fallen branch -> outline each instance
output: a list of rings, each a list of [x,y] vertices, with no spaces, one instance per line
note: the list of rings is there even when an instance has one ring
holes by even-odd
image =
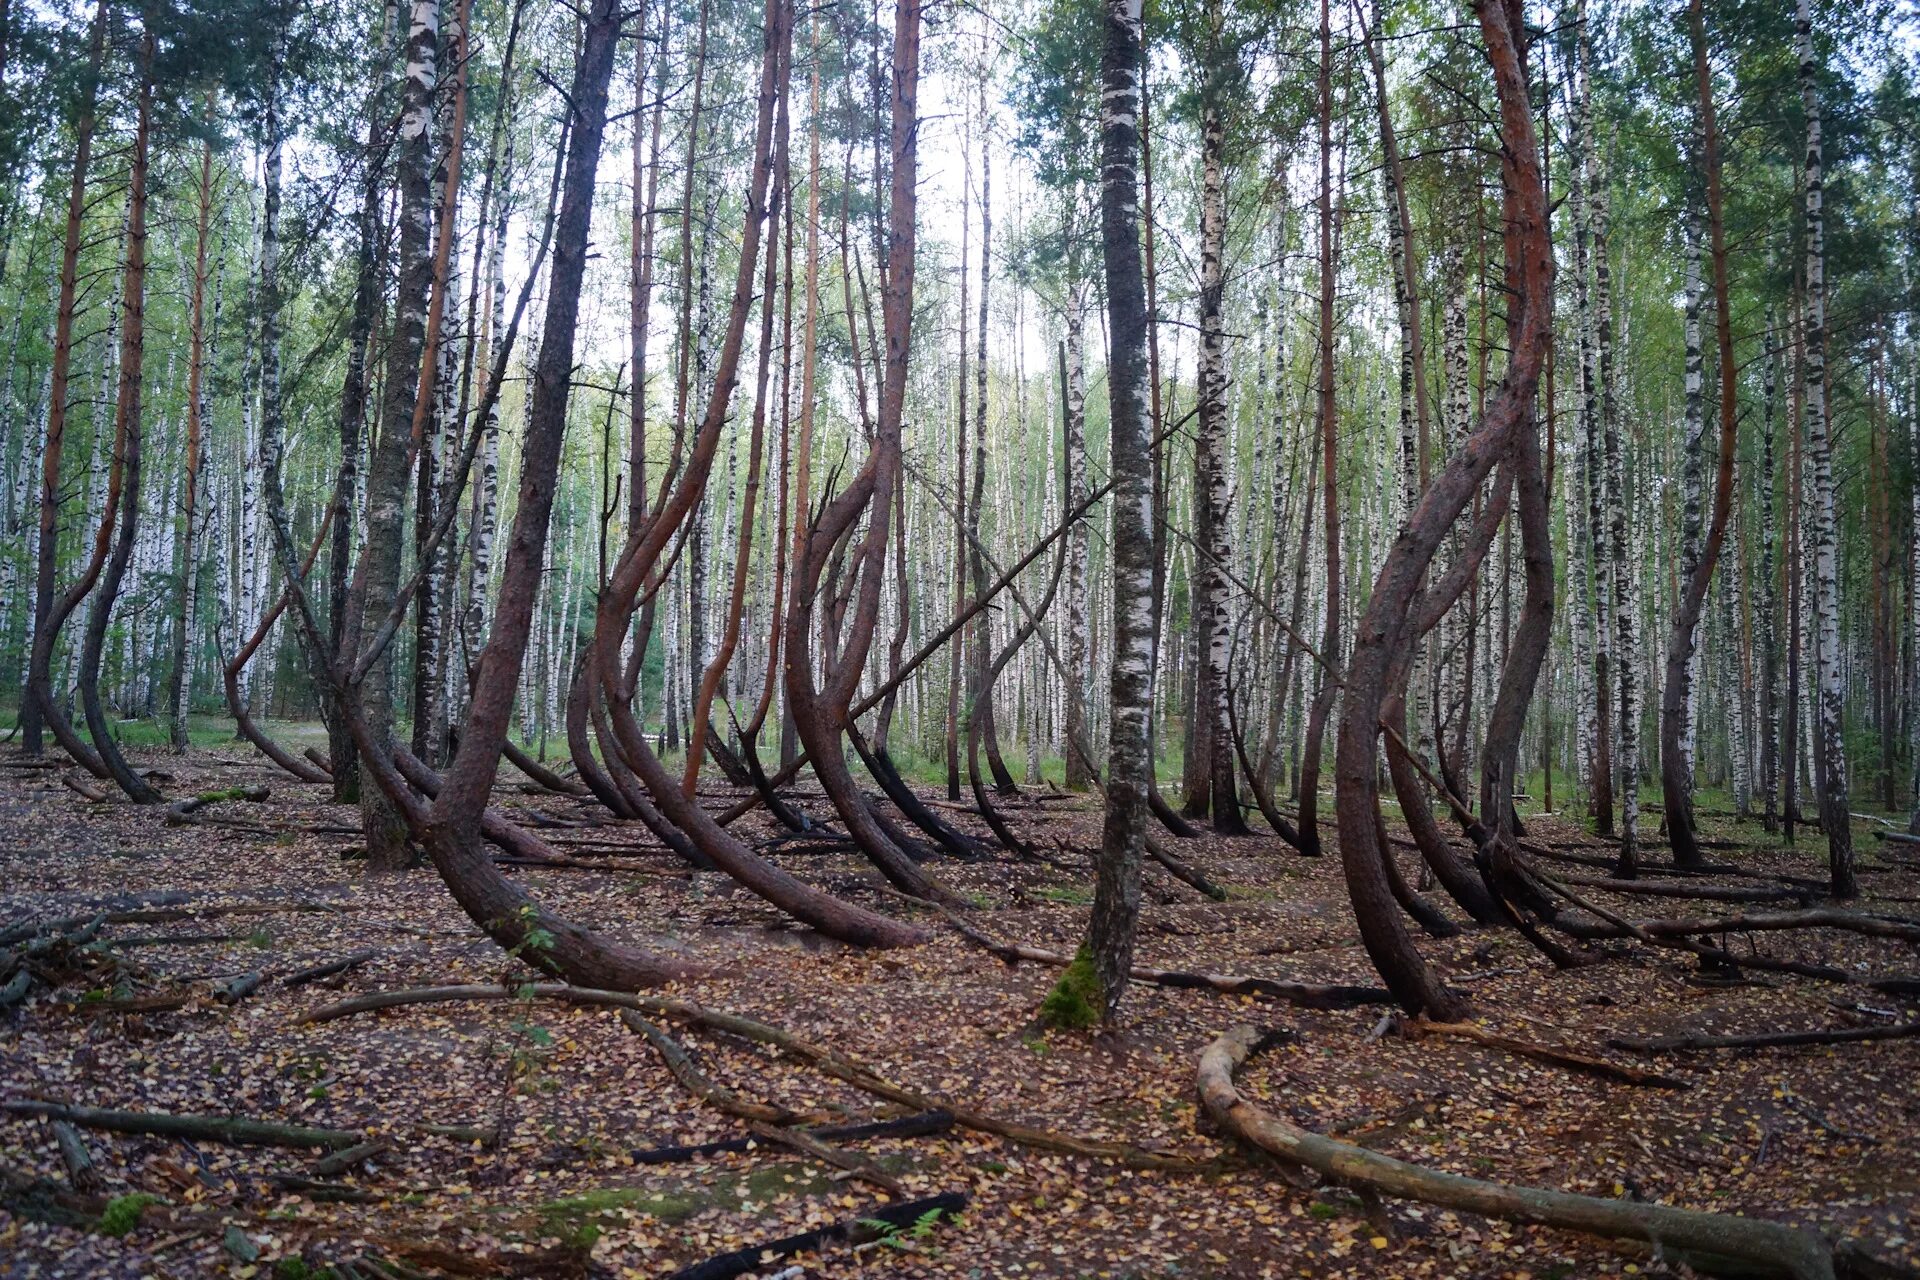
[[[12,976],[4,985],[0,985],[0,1009],[9,1008],[23,1000],[29,992],[32,982],[32,974],[25,966],[16,969]]]
[[[295,900],[281,903],[245,903],[201,905],[179,905],[85,913],[15,926],[0,934],[0,946],[6,946],[41,935],[67,932],[97,920],[102,924],[161,923],[236,915],[260,915],[306,913],[349,915],[357,913],[353,907],[328,903]],[[432,932],[409,926],[376,922],[386,927],[425,937],[435,936]]]
[[[1394,1003],[1392,995],[1382,987],[1340,984],[1315,984],[1253,976],[1240,976],[1170,970],[1135,964],[1129,974],[1135,981],[1177,989],[1205,989],[1228,995],[1259,996],[1286,1001],[1306,1008],[1337,1009]],[[1024,961],[1064,968],[1071,966],[1072,956],[1038,947],[1000,942],[968,923],[959,914],[937,904],[920,903],[933,906],[960,935],[1009,965]]]
[[[1730,902],[1756,903],[1802,901],[1810,896],[1807,892],[1790,889],[1741,888],[1737,887],[1629,880],[1607,877],[1567,876],[1562,878],[1566,883],[1623,895],[1694,899]]]
[[[216,998],[223,1004],[237,1004],[255,991],[265,980],[265,972],[254,971],[217,984],[215,991]]]
[[[1734,1035],[1694,1033],[1665,1037],[1611,1037],[1605,1042],[1611,1047],[1627,1051],[1654,1054],[1729,1049],[1750,1049],[1874,1041],[1920,1037],[1920,1021],[1894,1025]]]
[[[1533,868],[1524,871],[1531,879],[1581,909],[1606,922],[1620,933],[1649,945],[1686,951],[1724,969],[1735,970],[1744,967],[1783,972],[1843,984],[1850,984],[1894,994],[1920,994],[1920,976],[1869,977],[1834,966],[1755,955],[1738,955],[1721,947],[1712,946],[1688,936],[1656,936],[1641,926],[1575,893],[1565,882]],[[1554,927],[1576,936],[1608,936],[1558,919]]]
[[[868,1162],[830,1145],[814,1135],[795,1127],[754,1122],[750,1126],[753,1133],[763,1141],[786,1146],[804,1155],[842,1170],[850,1176],[896,1196],[905,1194],[898,1179],[875,1168]]]
[[[370,993],[327,1005],[303,1015],[297,1025],[312,1025],[366,1012],[419,1004],[458,1001],[509,1001],[530,996],[589,1006],[627,1008],[770,1045],[804,1061],[826,1074],[873,1095],[920,1111],[943,1110],[952,1114],[955,1126],[990,1133],[1021,1145],[1087,1158],[1111,1160],[1133,1167],[1193,1173],[1211,1168],[1210,1162],[1152,1152],[1133,1145],[1063,1134],[999,1119],[894,1083],[835,1050],[812,1043],[772,1025],[677,998],[576,987],[557,983],[534,983],[510,988],[486,984],[455,984]]]
[[[33,1100],[0,1101],[0,1111],[19,1116],[37,1116],[84,1127],[127,1133],[191,1139],[237,1145],[337,1148],[351,1147],[366,1140],[363,1132],[314,1128],[244,1118],[101,1109]]]
[[[100,803],[108,800],[108,791],[82,779],[63,773],[60,777],[61,783],[87,800],[94,803]]]
[[[807,1131],[814,1137],[842,1142],[864,1141],[880,1138],[908,1138],[941,1134],[950,1131],[954,1123],[953,1115],[944,1111],[929,1111],[917,1113],[892,1120],[834,1126],[821,1126]],[[641,1165],[680,1163],[703,1159],[713,1155],[741,1152],[749,1149],[755,1139],[744,1137],[687,1145],[674,1145],[638,1150],[630,1153],[635,1163]]]
[[[1624,1064],[1620,1064],[1570,1050],[1521,1040],[1489,1031],[1474,1024],[1462,1022],[1433,1022],[1421,1017],[1403,1021],[1402,1030],[1410,1038],[1434,1035],[1465,1039],[1486,1047],[1628,1085],[1672,1089],[1691,1088],[1690,1081]]]
[[[685,1047],[659,1027],[631,1009],[620,1009],[619,1016],[628,1029],[645,1038],[659,1054],[677,1082],[698,1101],[748,1122],[787,1126],[806,1121],[809,1117],[790,1109],[752,1101],[712,1080],[694,1062]]]
[[[1308,1131],[1254,1106],[1240,1095],[1234,1077],[1239,1067],[1262,1042],[1261,1032],[1243,1024],[1224,1033],[1201,1054],[1195,1078],[1201,1101],[1216,1124],[1243,1142],[1289,1163],[1302,1165],[1354,1188],[1494,1218],[1570,1229],[1604,1237],[1650,1243],[1662,1253],[1681,1252],[1698,1267],[1732,1259],[1752,1273],[1793,1277],[1797,1280],[1831,1280],[1835,1276],[1833,1248],[1813,1232],[1762,1220],[1498,1183],[1430,1169]]]
[[[1920,922],[1892,917],[1883,917],[1832,908],[1814,908],[1796,911],[1742,913],[1724,917],[1692,920],[1654,920],[1637,922],[1648,934],[1657,937],[1814,929],[1832,929],[1866,936],[1920,942]]]
[[[81,1136],[74,1126],[64,1121],[55,1121],[52,1126],[57,1145],[70,1183],[77,1192],[88,1193],[98,1192],[102,1187],[103,1181]]]
[[[1204,896],[1215,901],[1226,901],[1228,896],[1225,890],[1214,883],[1195,867],[1170,853],[1150,832],[1145,838],[1145,852],[1166,871]]]
[[[311,1172],[315,1178],[335,1177],[356,1167],[374,1156],[392,1149],[394,1144],[386,1139],[373,1139],[332,1153],[316,1161]]]
[[[268,1174],[268,1181],[279,1190],[316,1202],[366,1204],[377,1203],[387,1198],[385,1194],[369,1189],[328,1182],[302,1175],[287,1173]]]
[[[282,979],[282,986],[294,988],[349,972],[372,960],[379,954],[379,950],[370,948],[355,952],[343,957],[298,971]]]
[[[165,816],[166,825],[184,825],[195,821],[193,816],[198,810],[214,804],[232,801],[263,802],[269,798],[270,792],[266,786],[240,787],[205,792],[178,800],[168,806]]]
[[[822,1246],[838,1242],[861,1243],[882,1238],[888,1228],[906,1228],[933,1213],[955,1214],[966,1208],[966,1193],[951,1192],[932,1197],[877,1207],[865,1215],[809,1231],[722,1254],[672,1273],[667,1280],[730,1280],[762,1270],[771,1260],[819,1250]]]

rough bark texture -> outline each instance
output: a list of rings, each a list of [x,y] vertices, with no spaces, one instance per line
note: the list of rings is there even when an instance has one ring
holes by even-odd
[[[1217,1124],[1244,1143],[1351,1187],[1499,1219],[1560,1227],[1594,1235],[1643,1243],[1704,1263],[1708,1259],[1734,1259],[1757,1274],[1793,1277],[1797,1280],[1830,1280],[1834,1273],[1833,1248],[1813,1232],[1766,1221],[1505,1184],[1432,1170],[1309,1131],[1251,1104],[1238,1090],[1234,1075],[1266,1038],[1253,1027],[1241,1025],[1211,1042],[1200,1058],[1195,1078],[1202,1105]]]
[[[1529,103],[1522,17],[1518,4],[1488,3],[1479,12],[1500,107],[1502,188],[1506,198],[1507,280],[1513,292],[1509,324],[1511,357],[1505,379],[1487,401],[1480,424],[1437,475],[1385,557],[1359,628],[1347,670],[1336,756],[1336,798],[1343,866],[1365,947],[1395,995],[1408,1009],[1455,1021],[1460,1002],[1440,984],[1413,945],[1390,889],[1374,816],[1378,803],[1378,740],[1387,679],[1408,636],[1407,617],[1422,578],[1452,523],[1467,506],[1494,465],[1513,449],[1516,435],[1532,430],[1535,393],[1551,330],[1552,258],[1547,232],[1547,207]]]
[[[116,537],[88,617],[77,680],[89,733],[110,777],[136,804],[158,804],[163,798],[153,786],[134,772],[119,751],[100,699],[99,676],[108,623],[134,549],[140,505],[143,424],[142,385],[147,257],[147,205],[151,123],[154,101],[152,36],[143,43],[134,140],[128,178],[129,194],[122,296],[121,343],[115,419],[115,468],[121,477],[109,500],[121,503]],[[103,515],[103,532],[113,521]]]
[[[361,624],[370,606],[378,611],[398,594],[410,445],[425,339],[428,299],[432,287],[430,159],[429,155],[440,7],[439,0],[412,0],[405,51],[406,72],[397,145],[397,182],[400,202],[396,289],[378,429],[370,458],[366,490],[366,545],[347,613],[346,639],[355,654],[361,650]],[[407,825],[382,787],[361,787],[361,808],[370,872],[396,873],[407,861]],[[391,737],[394,715],[393,653],[388,646],[375,658],[358,690],[358,715],[381,744]]]
[[[588,254],[595,174],[604,130],[608,88],[621,22],[615,0],[595,0],[585,18],[581,49],[568,99],[572,113],[562,200],[556,223],[542,344],[538,353],[517,506],[491,638],[478,659],[474,692],[457,751],[430,810],[418,815],[420,832],[441,876],[469,916],[504,947],[536,967],[566,979],[625,989],[685,976],[688,966],[594,933],[539,907],[494,867],[482,844],[482,826],[509,724],[541,576],[570,392],[581,288]],[[409,804],[404,784],[377,751],[367,752],[383,791],[397,804]]]
[[[1691,739],[1694,663],[1700,616],[1729,524],[1734,485],[1735,451],[1737,440],[1737,370],[1734,359],[1720,169],[1719,141],[1701,0],[1691,0],[1689,24],[1698,93],[1698,120],[1701,133],[1714,297],[1716,343],[1719,368],[1719,425],[1718,458],[1712,510],[1705,537],[1691,565],[1674,615],[1668,646],[1661,730],[1663,799],[1668,832],[1677,866],[1695,866],[1702,861],[1693,819]],[[1690,434],[1698,435],[1701,372],[1698,334],[1699,248],[1696,234],[1689,270],[1690,347],[1687,372]],[[1689,457],[1688,467],[1696,472],[1701,464]],[[1722,644],[1734,644],[1734,636],[1723,636]]]
[[[1144,60],[1140,0],[1105,0],[1105,30],[1102,55],[1101,222],[1109,333],[1108,380],[1110,435],[1112,595],[1112,660],[1108,772],[1104,823],[1087,944],[1100,1018],[1112,1020],[1127,986],[1140,902],[1140,870],[1152,766],[1148,730],[1152,686],[1153,544],[1150,528],[1152,442],[1148,409],[1147,314],[1141,261],[1138,174]]]
[[[1231,550],[1229,472],[1231,468],[1224,319],[1226,212],[1224,172],[1225,130],[1213,75],[1208,77],[1208,98],[1203,108],[1199,323],[1200,327],[1199,404],[1195,466],[1195,522],[1197,539],[1207,552],[1205,563],[1194,565],[1197,590],[1194,608],[1200,660],[1194,743],[1204,754],[1214,830],[1230,836],[1248,833],[1239,804],[1227,711],[1230,632],[1227,571]]]
[[[98,0],[91,28],[88,59],[74,121],[75,147],[69,185],[60,273],[40,492],[32,642],[29,658],[26,714],[23,718],[24,749],[30,759],[42,755],[41,728],[50,728],[63,748],[94,775],[104,777],[104,766],[81,738],[52,694],[51,663],[59,632],[92,585],[104,561],[104,540],[97,542],[94,555],[78,581],[56,599],[54,592],[58,544],[58,517],[62,502],[62,462],[69,393],[78,274],[89,171],[97,122],[97,102],[107,20],[107,0]]]
[[[1848,764],[1843,732],[1844,664],[1840,641],[1838,564],[1839,549],[1831,427],[1827,393],[1822,128],[1816,55],[1808,0],[1797,0],[1796,41],[1806,130],[1805,205],[1806,229],[1806,436],[1811,482],[1815,679],[1814,714],[1820,821],[1829,844],[1830,891],[1838,898],[1857,895],[1848,800]]]

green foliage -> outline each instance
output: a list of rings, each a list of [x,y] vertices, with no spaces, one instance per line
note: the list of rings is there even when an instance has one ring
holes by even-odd
[[[137,1228],[145,1208],[162,1202],[162,1198],[153,1194],[142,1192],[133,1192],[116,1197],[107,1203],[100,1216],[97,1229],[102,1234],[114,1237],[124,1237]]]
[[[908,1248],[911,1241],[924,1239],[932,1234],[945,1215],[945,1211],[938,1206],[925,1211],[910,1223],[898,1223],[876,1218],[861,1219],[859,1224],[873,1232],[876,1240],[885,1246],[900,1249]]]
[[[1039,1012],[1039,1021],[1046,1026],[1068,1029],[1081,1029],[1095,1026],[1104,1018],[1106,1003],[1103,985],[1096,971],[1090,947],[1083,943],[1072,961],[1043,1000]]]

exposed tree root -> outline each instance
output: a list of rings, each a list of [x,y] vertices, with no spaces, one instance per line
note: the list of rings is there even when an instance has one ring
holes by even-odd
[[[1254,1106],[1239,1094],[1234,1073],[1264,1041],[1257,1029],[1242,1024],[1221,1035],[1201,1054],[1195,1078],[1201,1101],[1215,1122],[1242,1142],[1354,1188],[1494,1218],[1569,1229],[1603,1237],[1649,1243],[1658,1253],[1679,1254],[1692,1266],[1704,1270],[1793,1277],[1797,1280],[1832,1280],[1836,1273],[1834,1247],[1812,1232],[1767,1221],[1492,1182],[1429,1169],[1306,1130]]]
[[[879,1097],[919,1111],[944,1110],[952,1115],[956,1126],[996,1135],[1018,1144],[1091,1159],[1111,1160],[1132,1167],[1196,1173],[1212,1167],[1212,1163],[1152,1152],[1133,1145],[1068,1135],[999,1119],[896,1084],[842,1054],[755,1019],[710,1009],[688,1000],[540,982],[512,988],[482,984],[455,984],[371,993],[331,1004],[306,1014],[299,1023],[314,1024],[370,1011],[418,1004],[457,1001],[505,1001],[531,996],[582,1005],[627,1008],[767,1044],[810,1064],[823,1073]]]

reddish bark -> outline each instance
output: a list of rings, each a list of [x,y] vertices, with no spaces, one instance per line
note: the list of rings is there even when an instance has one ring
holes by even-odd
[[[1343,865],[1364,945],[1391,990],[1407,1009],[1452,1021],[1461,1005],[1429,969],[1407,933],[1383,866],[1386,855],[1373,820],[1378,798],[1378,743],[1382,708],[1390,690],[1386,680],[1409,637],[1408,617],[1421,580],[1450,527],[1467,507],[1494,465],[1510,451],[1515,435],[1530,428],[1539,374],[1551,335],[1552,266],[1544,188],[1530,107],[1524,45],[1524,16],[1517,0],[1489,0],[1478,12],[1499,105],[1502,186],[1506,194],[1508,278],[1513,288],[1509,367],[1500,388],[1487,400],[1480,424],[1435,477],[1386,556],[1359,628],[1347,670],[1336,756],[1336,798]]]

